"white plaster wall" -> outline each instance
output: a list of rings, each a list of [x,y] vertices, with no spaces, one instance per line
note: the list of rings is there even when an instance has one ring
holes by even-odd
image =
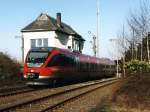
[[[55,42],[54,42],[56,47],[67,49],[68,48],[69,36],[65,34],[57,32],[56,34],[57,36],[55,38]]]
[[[78,44],[79,44],[78,42],[74,41],[74,48],[72,48],[72,38],[73,40],[74,36],[69,36],[65,34],[56,32],[54,31],[45,31],[43,32],[24,32],[22,33],[24,40],[24,60],[25,60],[27,53],[30,49],[31,47],[31,39],[39,39],[48,38],[48,46],[51,47],[55,47],[68,49],[68,46],[71,46],[71,49],[74,49],[77,50],[79,46]],[[75,48],[76,46],[76,49]]]
[[[47,31],[43,32],[23,32],[22,35],[23,33],[24,43],[24,61],[28,51],[30,50],[31,46],[31,41],[29,40],[33,39],[48,38],[48,46],[53,47],[55,46],[55,39],[56,35],[54,31]]]

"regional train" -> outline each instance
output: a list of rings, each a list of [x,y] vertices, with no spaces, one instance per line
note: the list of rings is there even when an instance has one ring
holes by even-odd
[[[28,81],[28,83],[26,84],[33,85],[42,85],[53,84],[60,81],[73,80],[78,80],[89,79],[87,80],[110,77],[115,76],[116,71],[115,67],[116,68],[115,64],[105,63],[103,63],[101,59],[93,56],[89,56],[76,51],[72,51],[68,49],[64,49],[53,47],[41,47],[37,48],[34,48],[28,51],[25,61],[24,68],[24,79],[25,77]]]

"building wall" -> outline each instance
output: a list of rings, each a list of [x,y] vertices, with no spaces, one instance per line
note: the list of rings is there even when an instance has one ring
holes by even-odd
[[[46,31],[44,32],[23,32],[24,44],[24,61],[25,59],[25,58],[27,54],[27,53],[31,48],[31,40],[48,39],[48,47],[55,47],[68,49],[68,46],[70,46],[72,50],[72,38],[74,37],[61,33],[60,33],[53,31]],[[43,47],[42,45],[40,46],[35,46],[38,47]],[[36,44],[38,44],[38,43],[36,40]]]
[[[56,42],[54,42],[56,47],[67,49],[68,49],[68,47],[70,44],[72,49],[72,42],[69,37],[69,35],[62,33],[58,32],[54,33],[56,34],[55,41]]]
[[[45,31],[41,32],[24,32],[22,33],[24,41],[24,61],[25,59],[25,58],[27,54],[27,53],[31,48],[32,47],[34,46],[30,44],[32,43],[31,42],[33,39],[36,45],[35,47],[44,47],[44,43],[43,45],[45,39],[48,40],[47,44],[46,44],[47,46],[45,47],[55,47],[67,49],[69,48],[73,50],[82,50],[82,47],[84,47],[78,44],[80,44],[78,39],[77,41],[74,36],[65,34],[63,33],[52,31]],[[39,40],[41,40],[41,41],[39,44]]]
[[[56,36],[54,31],[46,31],[44,32],[23,32],[24,44],[24,61],[25,59],[25,58],[27,54],[27,53],[31,48],[31,39],[41,39],[48,38],[48,46],[50,46],[54,47],[55,45],[55,38],[54,40],[55,36]]]
[[[68,46],[72,47],[70,48],[73,49],[73,39],[74,37],[73,36],[69,36],[68,42],[67,45]]]

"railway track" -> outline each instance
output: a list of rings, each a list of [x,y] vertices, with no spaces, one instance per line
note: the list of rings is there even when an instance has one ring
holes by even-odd
[[[116,82],[118,80],[116,79],[108,79],[108,80],[92,82],[90,83],[81,84],[71,85],[69,86],[46,90],[41,90],[41,94],[36,94],[36,97],[27,99],[25,98],[19,101],[18,101],[11,103],[7,103],[0,106],[0,111],[7,111],[24,112],[28,111],[37,112],[42,112],[49,111],[59,106],[64,104],[65,103],[75,99],[83,95],[88,94],[88,93],[100,88],[111,84]],[[48,93],[45,93],[46,92]]]
[[[4,88],[0,93],[0,99],[2,97],[6,97],[10,96],[24,93],[34,91],[36,90],[33,88],[31,88],[27,86],[19,86],[21,87],[9,88],[5,90]]]
[[[23,88],[27,87],[27,85],[20,85],[22,86],[17,86],[9,87],[11,86],[7,87],[7,85],[5,88],[5,86],[1,88],[0,89],[0,93],[8,92],[11,91]]]

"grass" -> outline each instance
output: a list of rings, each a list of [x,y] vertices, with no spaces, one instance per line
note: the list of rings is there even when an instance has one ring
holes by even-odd
[[[135,108],[137,110],[145,111],[143,110],[149,110],[150,112],[150,73],[144,73],[142,74],[136,74],[123,80],[114,90],[115,91],[112,97],[112,101],[115,106],[116,106],[117,104],[118,108],[122,108],[122,107],[127,109],[134,110],[135,112]]]
[[[91,112],[150,112],[150,73],[145,73],[141,74],[135,74],[131,76],[125,78],[118,82],[117,85],[113,87],[112,95],[109,97],[105,97],[105,98],[100,100],[99,104],[93,109],[92,108]]]

